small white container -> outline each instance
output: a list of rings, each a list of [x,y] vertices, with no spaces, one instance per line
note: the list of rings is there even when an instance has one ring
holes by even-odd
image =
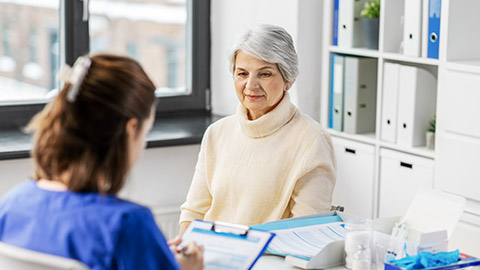
[[[359,245],[356,252],[353,257],[352,262],[352,270],[370,270],[371,268],[371,254],[370,249],[368,245]]]
[[[367,219],[353,219],[345,222],[345,227],[347,231],[345,238],[345,254],[346,268],[352,269],[353,265],[353,257],[357,250],[358,246],[362,245],[368,247],[370,250],[370,246],[372,235],[372,221]]]

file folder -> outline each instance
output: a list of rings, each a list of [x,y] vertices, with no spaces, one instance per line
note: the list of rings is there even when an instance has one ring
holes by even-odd
[[[344,92],[344,133],[359,134],[373,132],[375,131],[376,107],[377,59],[354,57],[345,57]]]
[[[331,128],[341,132],[343,131],[344,104],[344,65],[345,57],[337,54],[332,54],[332,74],[331,95],[332,99],[331,104],[331,110],[332,124]]]
[[[438,59],[439,55],[439,47],[440,31],[441,9],[441,0],[429,0],[428,19],[428,40],[427,57],[429,58]]]
[[[422,0],[405,0],[404,31],[404,44],[403,42],[404,50],[404,55],[412,56],[417,57],[421,56],[422,17]]]
[[[334,4],[333,19],[333,33],[332,42],[334,46],[337,46],[338,44],[338,15],[339,1],[341,0],[334,0]]]
[[[334,95],[334,89],[333,91],[334,84],[334,62],[335,54],[332,54],[331,56],[330,69],[330,80],[329,105],[328,125],[329,128],[333,128],[333,121]]]
[[[330,242],[320,250],[311,258],[307,258],[293,254],[286,254],[285,261],[290,264],[305,269],[324,269],[344,264],[344,240]],[[331,211],[322,213],[300,217],[281,220],[258,225],[251,226],[252,229],[271,231],[275,232],[275,231],[291,229],[295,231],[298,228],[315,225],[332,223],[342,221],[346,221],[358,218],[358,217],[341,212],[335,211]],[[316,230],[313,226],[311,230]]]
[[[421,57],[423,58],[427,58],[428,52],[428,38],[429,40],[428,33],[428,20],[429,16],[428,16],[430,0],[421,0],[422,2],[422,20],[421,41]]]
[[[399,83],[399,75],[400,65],[393,63],[385,63],[384,67],[382,105],[381,124],[381,140],[389,142],[396,143],[397,127],[397,118]]]
[[[182,236],[182,241],[178,248],[182,248],[186,245],[191,242],[204,246],[204,263],[206,269],[220,269],[224,268],[241,270],[246,269],[251,269],[258,259],[263,253],[275,234],[271,232],[250,229],[246,226],[231,224],[220,222],[213,222],[195,220],[189,226]]]
[[[360,14],[366,0],[340,0],[338,8],[338,46],[346,48],[361,47],[365,47],[365,39],[363,31],[363,27],[361,21]]]
[[[397,144],[409,147],[422,146],[426,143],[425,135],[428,125],[429,120],[435,115],[436,105],[436,78],[428,71],[420,68],[409,66],[400,66],[399,100],[398,111]]]
[[[331,56],[330,69],[330,91],[329,96],[330,100],[329,107],[329,122],[328,127],[333,129],[333,125],[334,105],[334,68],[335,66],[334,65],[336,54],[332,54]]]

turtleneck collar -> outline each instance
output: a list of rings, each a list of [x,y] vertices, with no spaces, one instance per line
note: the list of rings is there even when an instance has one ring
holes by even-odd
[[[259,118],[255,120],[249,120],[248,117],[247,110],[241,103],[237,108],[237,112],[236,114],[242,130],[246,136],[254,138],[258,138],[267,136],[274,133],[292,119],[298,109],[290,102],[290,98],[288,93],[285,94],[279,104],[271,111]]]

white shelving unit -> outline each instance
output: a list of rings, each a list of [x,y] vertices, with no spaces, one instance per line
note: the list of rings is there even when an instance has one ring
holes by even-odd
[[[406,56],[402,54],[404,4],[404,0],[381,0],[381,7],[379,27],[379,50],[371,50],[364,48],[342,48],[332,45],[333,15],[333,0],[325,0],[323,10],[322,76],[320,121],[333,137],[350,148],[356,144],[361,148],[365,145],[373,147],[374,151],[373,164],[367,168],[374,167],[373,186],[367,184],[358,193],[373,191],[374,197],[370,205],[372,218],[379,216],[381,207],[401,200],[402,194],[398,193],[387,196],[380,193],[391,180],[381,179],[383,175],[397,175],[391,172],[382,172],[382,151],[393,151],[398,153],[400,157],[409,156],[423,164],[433,162],[432,181],[424,181],[437,189],[464,196],[467,200],[466,212],[453,236],[450,248],[460,248],[462,252],[480,256],[480,245],[475,245],[470,242],[480,243],[480,65],[480,17],[477,13],[480,9],[480,0],[442,0],[439,59]],[[436,147],[434,151],[423,146],[417,147],[405,147],[381,140],[383,68],[385,63],[392,63],[423,68],[433,74],[437,81],[436,113],[437,119]],[[348,134],[328,128],[330,110],[331,72],[331,54],[365,57],[377,59],[377,87],[376,128],[375,133],[365,134]],[[359,179],[337,179],[343,187],[348,187],[348,181],[363,181],[370,183],[370,179],[362,179],[362,172],[354,165],[341,164],[340,169],[345,170],[351,169],[356,171]],[[343,198],[341,192],[353,192],[336,189],[334,197]],[[414,182],[410,181],[411,189],[417,188]],[[365,203],[349,201],[346,204]],[[341,149],[342,145],[335,145],[335,149]],[[357,182],[351,186],[360,187]],[[365,175],[371,177],[369,170]],[[340,175],[352,175],[340,172]],[[342,157],[342,161],[350,159]],[[343,202],[333,202],[339,204]]]
[[[378,58],[380,54],[379,53],[378,51],[361,48],[340,48],[336,46],[330,46],[329,49],[330,52],[333,53],[345,54],[358,56],[367,57]]]

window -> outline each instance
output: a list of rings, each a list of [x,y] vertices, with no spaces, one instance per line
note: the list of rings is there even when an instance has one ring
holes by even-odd
[[[186,0],[181,1],[159,0],[154,1],[140,0],[120,1],[90,0],[90,9],[89,30],[91,42],[90,52],[110,52],[130,55],[140,61],[149,72],[152,79],[158,87],[157,96],[176,95],[190,95],[191,89],[187,86],[185,69],[186,63],[186,48],[188,27],[187,20],[188,16],[187,11]]]
[[[52,0],[45,0],[39,1],[29,0],[3,0],[0,4],[0,30],[2,39],[0,53],[0,95],[0,105],[44,102],[47,94],[52,88],[53,82],[53,78],[52,74],[57,71],[51,69],[52,65],[51,61],[57,62],[58,58],[51,59],[50,55],[49,40],[51,31],[58,32],[58,1]]]
[[[36,29],[34,28],[32,28],[30,32],[28,44],[29,50],[29,62],[34,63],[38,62],[37,61],[37,43],[38,45]]]
[[[9,30],[9,24],[10,23],[6,22],[3,24],[2,35],[2,44],[3,56],[6,57],[11,57],[10,49]]]
[[[157,86],[158,108],[159,112],[191,111],[209,111],[209,39],[209,18],[210,0],[25,0],[1,0],[0,5],[0,91],[0,125],[24,123],[44,105],[48,98],[54,94],[59,87],[57,74],[62,62],[72,65],[78,56],[88,53],[107,52],[128,55],[138,60],[144,67]]]
[[[66,27],[66,40],[77,40],[82,42],[70,44],[66,43],[66,63],[72,63],[75,58],[87,52],[109,52],[129,55],[137,59],[145,68],[157,86],[156,94],[159,99],[157,110],[164,112],[192,110],[209,111],[209,69],[210,55],[209,20],[210,0],[89,0],[88,22],[84,20],[83,16],[72,16],[70,20],[66,17],[66,23],[70,28]],[[78,13],[77,10],[81,10],[83,15],[83,1],[65,1],[66,16],[70,13]],[[69,38],[67,32],[74,36]]]
[[[60,48],[59,42],[58,33],[59,32],[54,29],[50,29],[49,34],[49,53],[48,53],[50,60],[50,70],[52,71],[50,74],[50,89],[58,89],[59,85],[59,83],[57,78],[57,74],[59,69],[59,46]]]

